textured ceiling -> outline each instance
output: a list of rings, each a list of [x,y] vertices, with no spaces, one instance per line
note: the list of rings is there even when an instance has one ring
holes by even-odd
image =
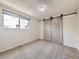
[[[78,4],[79,6],[78,2],[79,4],[79,0],[45,0],[46,5],[48,6],[46,10],[44,12],[40,12],[38,9],[39,5],[40,7],[41,2],[40,1],[42,0],[0,0],[0,2],[6,5],[10,5],[9,6],[17,9],[20,10],[20,11],[25,13],[31,16],[39,19],[46,18],[52,16],[56,16],[61,14],[62,12],[63,14],[75,12],[77,9],[78,11]]]

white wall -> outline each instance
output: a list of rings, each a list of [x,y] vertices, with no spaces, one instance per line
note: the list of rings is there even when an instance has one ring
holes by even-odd
[[[64,33],[63,31],[64,39],[64,45],[65,45],[79,49],[79,12],[75,15],[67,16],[63,18],[63,27],[64,31],[63,29]]]
[[[78,10],[77,19],[77,23],[76,21],[77,25],[77,30],[76,34],[77,38],[76,36],[77,42],[77,46],[79,50],[79,12]]]
[[[13,48],[20,45],[30,42],[34,40],[37,40],[38,38],[38,21],[34,19],[31,19],[31,23],[29,24],[31,24],[29,28],[29,29],[24,30],[20,29],[4,29],[3,26],[3,21],[2,17],[3,19],[2,14],[2,9],[6,9],[14,12],[18,14],[20,14],[24,16],[27,16],[28,17],[26,14],[19,12],[16,10],[12,8],[4,6],[5,5],[0,5],[0,52],[3,51],[7,50],[8,49]]]
[[[77,32],[77,15],[73,14],[75,15],[65,16],[63,18],[63,34],[64,38],[63,36],[64,45],[67,45],[68,46],[77,48],[77,37],[76,39],[77,35],[76,36]]]

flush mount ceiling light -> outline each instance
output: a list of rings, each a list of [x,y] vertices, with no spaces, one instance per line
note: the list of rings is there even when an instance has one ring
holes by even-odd
[[[47,9],[47,5],[45,4],[45,0],[40,0],[41,4],[39,5],[38,10],[42,12],[46,10]]]
[[[40,9],[38,10],[42,12],[45,11],[47,9],[47,5],[43,5],[45,4],[41,5],[40,5],[38,9]]]

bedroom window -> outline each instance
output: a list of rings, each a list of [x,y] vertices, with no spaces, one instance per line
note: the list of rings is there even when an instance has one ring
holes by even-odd
[[[27,28],[29,24],[29,21],[24,19],[20,19],[20,28],[23,29]]]
[[[17,25],[19,25],[19,18],[17,17],[5,14],[4,15],[4,28],[17,28]]]
[[[3,23],[5,29],[6,28],[13,28],[26,29],[27,28],[29,24],[29,20],[22,16],[17,15],[11,12],[3,10],[3,15],[4,25]]]

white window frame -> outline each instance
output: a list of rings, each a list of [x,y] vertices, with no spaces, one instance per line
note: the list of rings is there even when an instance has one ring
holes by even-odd
[[[5,22],[4,18],[4,14],[17,17],[19,21],[18,24],[19,22],[18,27],[15,28],[16,30],[16,28],[23,29],[27,29],[28,28],[30,23],[30,19],[23,16],[17,14],[3,9],[2,11],[3,17],[3,21],[4,19],[3,23],[3,27],[6,28],[4,25],[4,20]],[[21,24],[20,20],[21,21],[20,19],[23,19],[28,21],[27,26],[25,24],[25,28],[22,28],[20,22]],[[9,29],[8,27],[7,29]],[[14,28],[13,28],[13,29],[14,29]]]

